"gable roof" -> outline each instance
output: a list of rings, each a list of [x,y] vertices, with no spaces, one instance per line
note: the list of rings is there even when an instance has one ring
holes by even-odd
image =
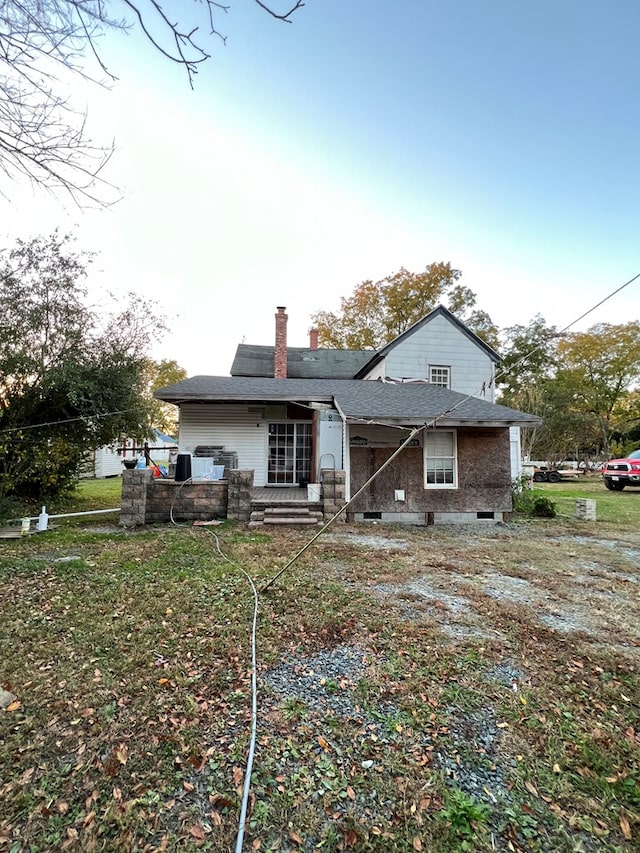
[[[287,378],[310,378],[351,379],[372,356],[372,351],[325,349],[287,347]],[[274,346],[260,346],[240,344],[237,348],[230,373],[234,377],[253,377],[274,378]]]
[[[186,403],[214,403],[218,404],[239,403],[322,403],[334,405],[347,420],[409,424],[416,425],[436,420],[440,426],[533,426],[541,424],[541,418],[424,382],[394,383],[373,380],[281,379],[250,377],[195,376],[154,392],[154,397],[178,405]]]
[[[388,353],[400,343],[438,316],[443,316],[454,325],[472,342],[484,351],[492,361],[496,363],[500,361],[500,356],[487,344],[461,321],[456,318],[445,306],[439,305],[434,309],[395,338],[383,348],[372,354],[367,362],[352,377],[356,379],[361,379],[386,357]]]

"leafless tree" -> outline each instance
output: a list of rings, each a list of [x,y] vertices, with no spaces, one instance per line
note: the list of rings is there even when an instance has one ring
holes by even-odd
[[[65,191],[78,205],[105,205],[112,187],[102,178],[102,171],[113,153],[113,144],[106,146],[94,144],[86,132],[86,113],[77,110],[67,92],[68,81],[76,75],[96,85],[106,86],[117,77],[108,67],[101,37],[110,31],[139,29],[153,47],[169,61],[183,68],[192,87],[200,65],[210,57],[209,45],[215,38],[224,43],[226,38],[217,27],[216,19],[230,8],[212,0],[193,0],[192,20],[185,27],[170,9],[172,3],[184,15],[184,5],[175,0],[167,0],[168,9],[156,0],[0,0],[0,170],[6,178],[0,192],[9,197],[8,182],[26,179],[52,192]],[[272,17],[288,23],[305,2],[298,0],[280,12],[260,0],[253,1]],[[99,71],[95,77],[90,67]]]

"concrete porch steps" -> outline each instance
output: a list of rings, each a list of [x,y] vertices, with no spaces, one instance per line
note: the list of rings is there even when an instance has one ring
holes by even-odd
[[[284,526],[298,526],[321,525],[324,520],[323,513],[318,510],[314,510],[307,507],[294,507],[276,506],[252,511],[249,523],[250,528],[279,525]]]

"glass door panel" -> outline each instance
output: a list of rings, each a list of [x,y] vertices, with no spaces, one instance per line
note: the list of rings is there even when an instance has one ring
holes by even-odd
[[[268,458],[268,469],[267,484],[272,485],[295,485],[303,478],[309,480],[311,457],[311,423],[293,423],[269,423]]]

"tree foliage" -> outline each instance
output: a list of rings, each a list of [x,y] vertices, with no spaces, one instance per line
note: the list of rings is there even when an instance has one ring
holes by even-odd
[[[583,333],[576,333],[559,342],[558,348],[560,360],[575,389],[574,396],[574,408],[585,415],[595,418],[599,426],[604,452],[608,455],[611,434],[616,424],[619,412],[623,410],[631,390],[640,380],[640,322],[636,321],[621,325],[599,323]]]
[[[475,309],[476,297],[470,289],[458,283],[462,272],[451,267],[450,263],[439,262],[427,265],[424,271],[416,273],[403,268],[377,282],[365,281],[358,285],[351,296],[342,298],[340,312],[318,311],[311,318],[319,333],[319,344],[326,348],[378,349],[398,336],[440,304],[445,304],[451,311],[489,344],[494,345],[497,339],[497,329],[487,313]]]
[[[538,313],[527,326],[518,325],[504,329],[501,333],[501,362],[496,375],[496,381],[502,395],[502,401],[507,405],[517,407],[522,396],[526,398],[529,389],[554,375],[557,363],[556,353],[558,334],[555,327],[547,325],[543,317]]]
[[[612,435],[620,440],[640,422],[637,385],[640,380],[640,323],[634,322],[622,325],[598,324],[581,333],[560,334],[538,314],[527,326],[516,326],[502,331],[503,359],[496,377],[501,403],[538,415],[544,419],[543,426],[522,431],[523,452],[531,458],[559,461],[568,457],[609,456]]]
[[[178,411],[176,406],[153,398],[153,392],[187,378],[187,371],[179,365],[176,360],[164,359],[160,361],[150,361],[148,365],[149,376],[147,390],[148,395],[152,398],[151,407],[151,417],[152,425],[171,436],[176,436],[178,427]]]
[[[26,178],[52,191],[65,190],[77,201],[102,201],[106,185],[97,194],[94,188],[113,148],[94,144],[86,133],[86,114],[76,110],[66,93],[66,84],[76,76],[104,85],[117,77],[110,71],[102,37],[109,32],[137,30],[165,59],[185,69],[191,86],[201,64],[210,57],[211,38],[226,39],[217,28],[217,17],[228,10],[229,6],[210,0],[194,0],[189,11],[175,0],[166,6],[152,0],[126,0],[121,4],[100,0],[3,0],[0,4],[0,169],[8,179]],[[274,18],[287,22],[304,3],[300,0],[279,11],[261,0],[253,1]]]
[[[90,256],[74,252],[70,238],[56,235],[20,242],[6,254],[0,267],[0,479],[5,493],[26,497],[48,498],[62,493],[73,485],[85,454],[126,434],[144,439],[149,431],[150,405],[144,383],[151,329],[136,297],[131,296],[125,309],[113,314],[88,307],[85,280]]]

